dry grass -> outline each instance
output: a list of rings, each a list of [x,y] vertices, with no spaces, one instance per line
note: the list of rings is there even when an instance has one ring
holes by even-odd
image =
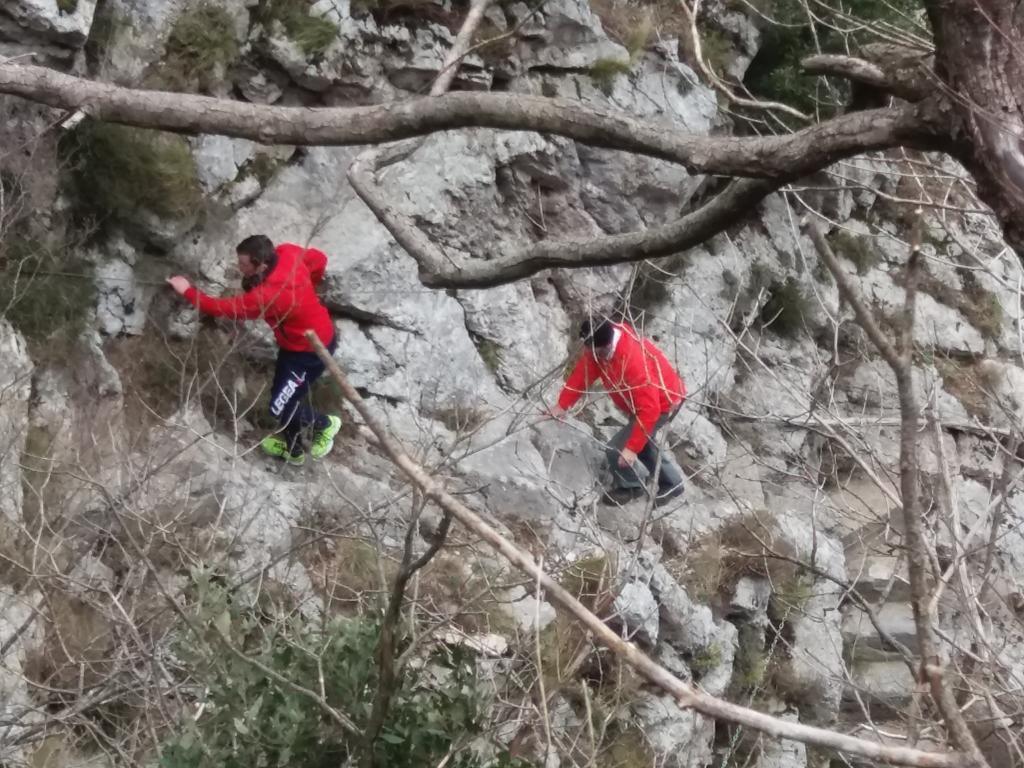
[[[738,581],[745,576],[769,579],[777,593],[796,581],[799,569],[796,564],[769,555],[792,557],[794,553],[789,545],[781,539],[770,515],[763,512],[749,514],[732,521],[698,541],[685,552],[670,559],[667,564],[670,571],[695,599],[712,602],[727,601],[732,595]]]
[[[935,357],[934,364],[942,380],[944,388],[961,402],[969,415],[986,421],[990,412],[990,405],[993,401],[986,386],[986,380],[981,371],[981,361],[962,361],[944,357]]]
[[[303,560],[312,582],[327,604],[328,610],[340,612],[345,615],[357,615],[369,608],[379,606],[385,601],[398,567],[398,562],[387,553],[383,553],[372,543],[363,539],[351,537],[339,537],[319,542],[313,547],[304,549]]]
[[[276,428],[276,423],[268,414],[269,387],[273,374],[273,363],[253,362],[244,356],[225,333],[209,328],[202,328],[194,341],[154,341],[147,337],[115,339],[108,342],[104,350],[108,360],[118,373],[125,388],[125,406],[130,424],[152,425],[170,417],[189,400],[198,401],[212,426],[231,424],[237,419],[246,418],[258,428]],[[314,389],[314,399],[322,396],[319,383]]]
[[[79,599],[59,592],[47,594],[45,620],[45,641],[42,647],[27,652],[24,670],[27,678],[38,685],[69,690],[78,690],[80,685],[87,686],[95,685],[109,675],[114,663],[112,656],[115,642],[111,620],[94,606]]]

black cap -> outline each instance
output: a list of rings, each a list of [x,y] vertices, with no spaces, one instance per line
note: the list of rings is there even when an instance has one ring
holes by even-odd
[[[607,347],[613,340],[614,331],[612,323],[606,319],[593,320],[587,319],[581,325],[579,336],[585,343],[597,348]]]

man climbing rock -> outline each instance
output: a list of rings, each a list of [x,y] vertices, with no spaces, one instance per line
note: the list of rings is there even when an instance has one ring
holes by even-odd
[[[627,425],[614,436],[607,447],[607,457],[613,479],[612,487],[603,496],[604,503],[624,503],[645,494],[645,482],[637,470],[638,461],[646,470],[645,476],[657,475],[657,503],[661,505],[684,491],[684,480],[681,472],[667,453],[660,450],[655,441],[655,435],[673,419],[686,397],[685,385],[664,354],[652,341],[641,337],[629,324],[602,320],[583,322],[579,335],[584,344],[583,354],[568,377],[555,406],[549,413],[553,418],[561,418],[599,377],[615,405],[631,417]]]
[[[318,414],[309,403],[310,387],[326,368],[304,335],[307,330],[313,330],[332,355],[336,347],[335,330],[328,311],[316,295],[315,286],[322,280],[327,260],[324,252],[284,242],[276,247],[265,235],[253,235],[240,242],[235,251],[245,293],[227,298],[213,298],[199,291],[183,276],[170,277],[167,281],[176,292],[206,314],[237,319],[263,318],[273,330],[279,348],[271,391],[269,410],[281,425],[280,433],[263,438],[260,446],[268,455],[282,459],[293,466],[305,463],[304,434],[312,433],[311,456],[317,460],[329,454],[342,424],[340,416]]]

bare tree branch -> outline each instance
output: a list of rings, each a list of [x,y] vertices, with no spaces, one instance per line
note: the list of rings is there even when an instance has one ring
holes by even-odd
[[[376,654],[379,675],[377,689],[372,708],[363,733],[360,763],[361,768],[372,768],[375,764],[374,745],[379,735],[389,711],[391,702],[398,686],[398,665],[395,658],[396,631],[400,620],[407,587],[413,576],[430,562],[440,550],[446,540],[452,517],[446,512],[428,548],[419,558],[413,559],[414,544],[425,499],[413,498],[414,512],[407,528],[402,561],[393,583],[388,605],[382,623]]]
[[[349,168],[349,179],[359,195],[418,264],[420,280],[426,286],[440,288],[485,288],[510,283],[551,268],[582,268],[638,261],[670,255],[697,245],[748,215],[761,200],[780,186],[776,182],[757,180],[737,180],[703,206],[670,224],[638,232],[577,240],[541,241],[494,258],[478,258],[463,264],[454,264],[413,221],[397,212],[373,182],[367,162],[385,162],[394,157],[389,151],[360,159]]]
[[[306,336],[339,386],[343,395],[354,407],[377,438],[382,449],[391,461],[404,472],[423,494],[472,531],[513,565],[536,580],[551,600],[569,613],[591,632],[597,640],[654,685],[671,695],[681,707],[691,708],[709,717],[742,725],[779,738],[791,739],[887,763],[935,768],[955,768],[964,765],[964,755],[952,753],[932,753],[910,748],[886,745],[799,723],[784,720],[716,698],[694,688],[676,677],[639,650],[634,643],[626,642],[538,566],[534,559],[507,540],[475,513],[448,493],[440,483],[410,458],[403,448],[386,430],[350,383],[341,369],[312,332]]]
[[[898,344],[894,346],[882,331],[876,319],[841,266],[815,222],[809,222],[808,228],[816,247],[836,281],[842,297],[852,305],[857,321],[895,374],[900,410],[900,487],[912,607],[921,655],[920,680],[928,683],[932,697],[944,720],[954,745],[961,751],[965,767],[982,768],[988,765],[976,743],[945,679],[929,598],[928,559],[921,505],[917,445],[919,438],[918,409],[913,377],[914,326],[917,285],[920,269],[921,221],[922,211],[918,208],[906,271],[904,308],[900,318]]]
[[[884,334],[875,317],[851,279],[843,269],[825,237],[819,225],[815,220],[808,218],[806,222],[806,228],[818,252],[835,279],[841,295],[851,305],[858,323],[862,327],[887,363],[892,367],[900,365],[899,354],[888,338]]]
[[[808,74],[837,76],[913,102],[923,101],[936,91],[936,81],[931,53],[885,43],[873,43],[863,47],[861,57],[838,54],[817,54],[804,58],[801,63],[802,67]]]
[[[594,107],[572,100],[503,93],[461,92],[380,105],[346,108],[308,108],[268,106],[188,94],[135,90],[67,75],[45,68],[7,62],[0,64],[0,92],[69,110],[81,109],[93,119],[176,132],[218,134],[273,144],[341,146],[388,142],[447,130],[472,127],[537,131],[564,136],[591,145],[639,153],[683,164],[690,172],[789,180],[811,173],[844,157],[899,145],[925,149],[936,149],[941,133],[928,110],[909,105],[850,113],[788,135],[760,137],[709,137],[678,131],[671,123],[640,120],[618,110]]]

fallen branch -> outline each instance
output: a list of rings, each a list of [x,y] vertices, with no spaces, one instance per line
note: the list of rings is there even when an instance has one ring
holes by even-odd
[[[691,709],[711,718],[737,724],[774,736],[834,750],[884,763],[929,768],[961,768],[965,758],[957,753],[939,753],[881,744],[816,727],[784,720],[713,697],[685,683],[639,650],[636,645],[621,638],[600,619],[539,567],[535,560],[502,536],[479,516],[447,492],[440,483],[409,457],[400,443],[388,433],[313,332],[307,332],[306,336],[346,398],[353,406],[376,437],[385,454],[420,490],[422,494],[478,536],[512,565],[535,580],[544,590],[547,598],[579,621],[599,642],[651,683],[672,697],[680,707]]]

